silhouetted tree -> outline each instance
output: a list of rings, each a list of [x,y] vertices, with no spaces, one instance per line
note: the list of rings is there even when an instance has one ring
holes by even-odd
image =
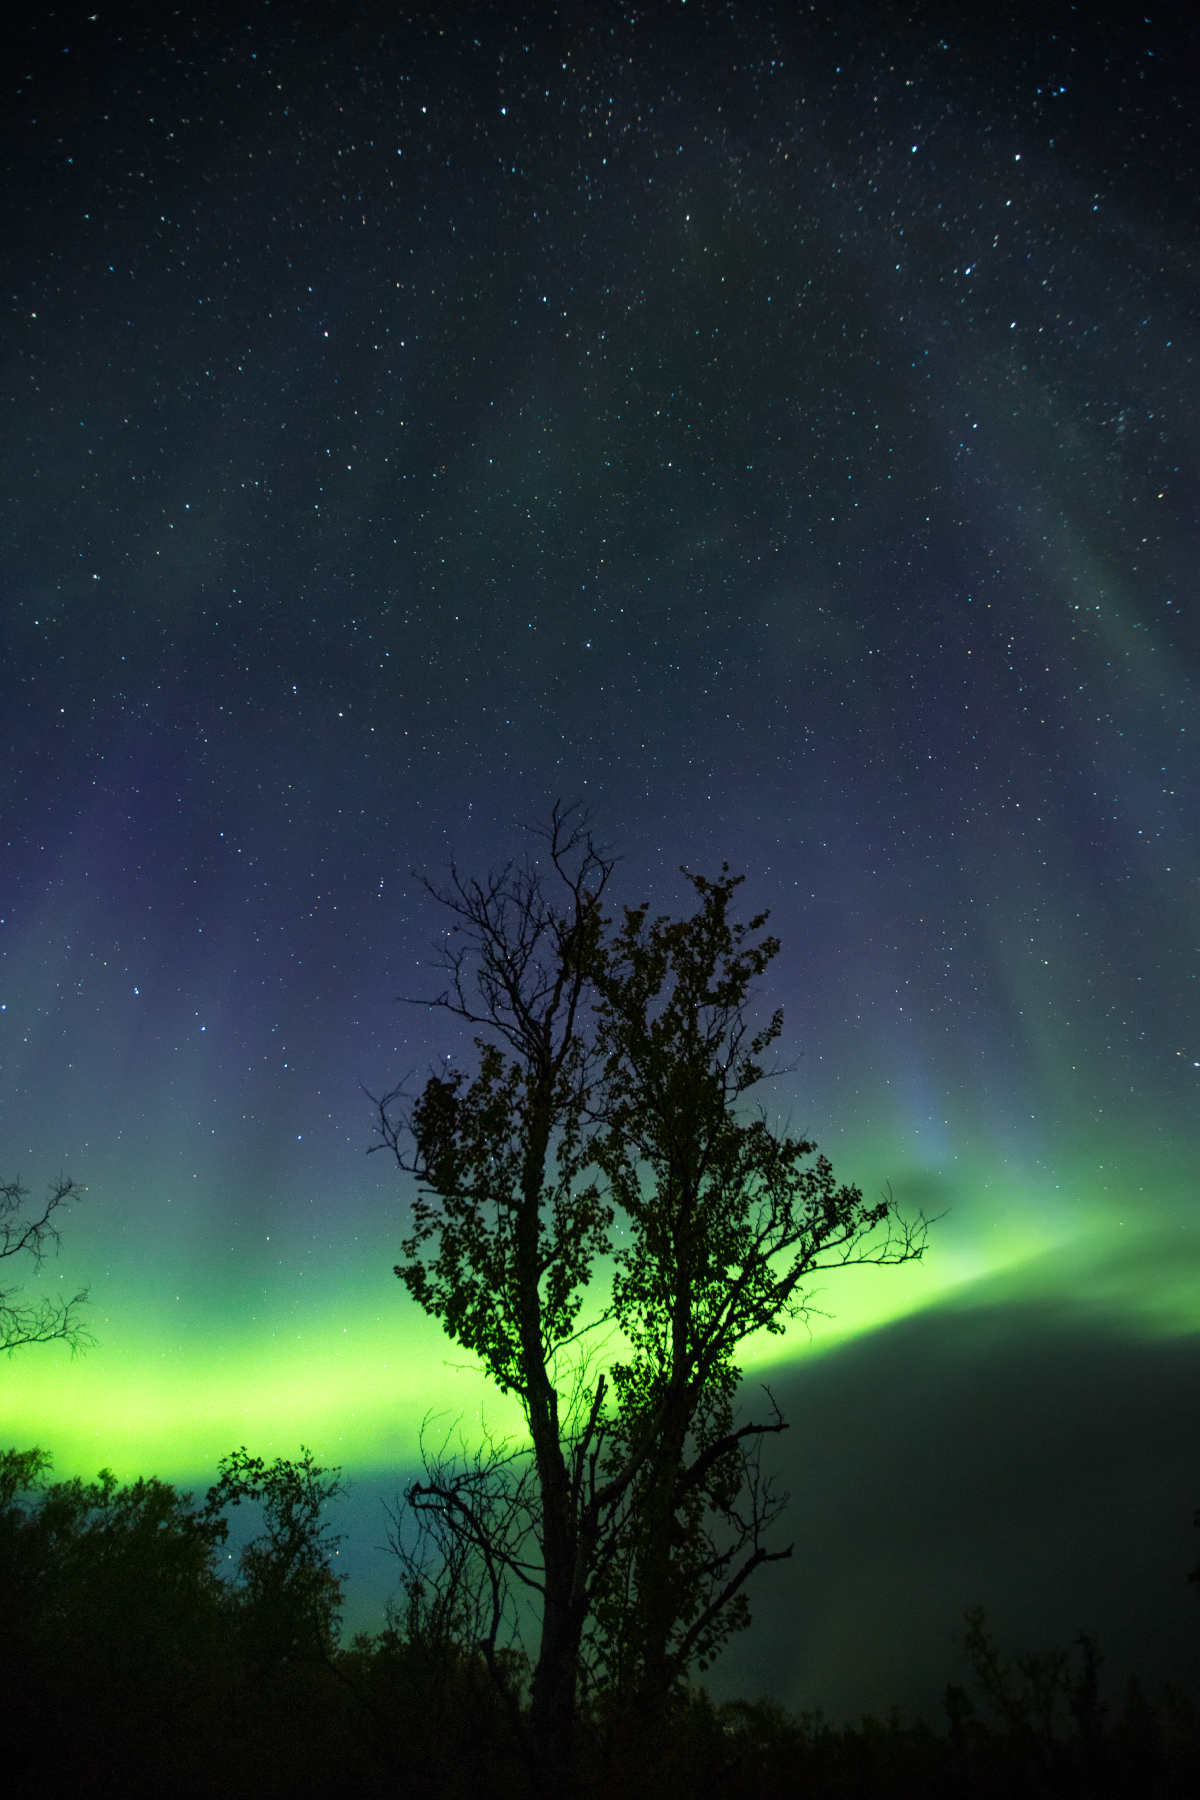
[[[589,1655],[604,1677],[651,1707],[740,1621],[739,1595],[751,1571],[773,1555],[762,1534],[779,1509],[748,1450],[783,1421],[734,1425],[737,1345],[805,1310],[804,1278],[828,1266],[904,1261],[922,1254],[924,1225],[897,1224],[889,1202],[867,1207],[858,1188],[836,1186],[827,1160],[807,1164],[816,1146],[737,1115],[742,1096],[764,1075],[758,1059],[782,1028],[779,1012],[757,1033],[746,1023],[751,984],[778,951],[775,939],[748,942],[766,916],[738,926],[727,919],[736,878],[692,878],[701,907],[679,923],[631,909],[614,935],[600,908],[614,862],[577,818],[556,807],[544,836],[551,875],[530,859],[475,882],[452,868],[449,887],[428,890],[455,915],[445,990],[430,1001],[478,1029],[475,1078],[455,1069],[433,1075],[409,1110],[399,1089],[378,1100],[380,1138],[420,1185],[397,1276],[453,1339],[478,1356],[501,1391],[518,1395],[528,1422],[534,1480],[513,1490],[513,1468],[433,1467],[408,1496],[417,1507],[438,1509],[443,1530],[470,1546],[477,1570],[535,1590],[542,1614],[527,1720],[544,1787],[564,1790],[587,1622],[594,1619]],[[582,1317],[594,1262],[616,1248],[609,1305],[591,1320]],[[626,1352],[599,1369],[585,1335],[607,1322]]]
[[[80,1198],[83,1190],[71,1179],[60,1178],[50,1185],[40,1211],[26,1212],[27,1190],[17,1179],[0,1182],[0,1261],[25,1257],[37,1269],[50,1249],[59,1250],[61,1239],[56,1215],[63,1206]],[[79,1309],[87,1302],[88,1292],[83,1288],[65,1302],[49,1299],[22,1304],[15,1298],[20,1289],[0,1289],[0,1348],[9,1352],[26,1345],[62,1340],[76,1350],[94,1341],[78,1318]]]
[[[369,1710],[358,1694],[336,1643],[341,1584],[329,1564],[336,1542],[320,1513],[341,1487],[336,1472],[318,1468],[306,1450],[297,1461],[266,1463],[241,1449],[223,1460],[219,1480],[200,1506],[166,1482],[150,1479],[121,1484],[106,1470],[94,1482],[49,1480],[49,1457],[33,1450],[0,1452],[0,1685],[6,1729],[6,1775],[20,1756],[33,1778],[51,1755],[53,1773],[94,1771],[92,1786],[124,1795],[270,1800],[329,1793],[340,1778],[366,1792],[382,1765],[378,1731],[368,1743]],[[231,1572],[223,1550],[228,1534],[227,1510],[245,1501],[261,1504],[264,1528],[243,1550]]]
[[[207,1493],[204,1516],[212,1520],[247,1500],[261,1505],[265,1530],[243,1547],[239,1557],[236,1602],[252,1651],[259,1660],[285,1661],[298,1657],[328,1659],[336,1645],[344,1579],[333,1572],[331,1561],[341,1538],[322,1517],[326,1505],[345,1491],[339,1470],[316,1466],[312,1452],[302,1447],[298,1461],[280,1458],[269,1464],[241,1447],[221,1460],[218,1481]]]
[[[150,1478],[122,1485],[106,1470],[94,1481],[48,1481],[50,1460],[34,1450],[0,1454],[0,1689],[4,1696],[6,1759],[21,1758],[45,1778],[48,1744],[55,1769],[102,1771],[107,1792],[169,1792],[180,1757],[215,1710],[212,1679],[220,1674],[225,1592],[214,1557],[227,1529],[222,1519],[207,1519],[168,1483]]]
[[[728,915],[740,879],[726,869],[716,881],[689,875],[700,906],[689,919],[649,918],[648,908],[625,909],[623,926],[606,944],[595,974],[603,1131],[591,1148],[629,1232],[615,1259],[612,1313],[629,1351],[611,1370],[616,1398],[604,1466],[634,1468],[625,1557],[611,1560],[598,1596],[599,1650],[618,1686],[652,1714],[698,1659],[705,1667],[730,1633],[750,1622],[743,1587],[755,1568],[792,1552],[768,1549],[765,1535],[784,1503],[761,1477],[758,1456],[763,1437],[787,1428],[772,1401],[769,1419],[735,1425],[733,1403],[740,1379],[735,1352],[760,1330],[776,1335],[810,1307],[806,1282],[818,1272],[854,1265],[904,1262],[922,1255],[926,1224],[901,1222],[887,1199],[868,1206],[859,1187],[835,1184],[831,1165],[810,1140],[774,1131],[763,1114],[743,1117],[742,1099],[765,1078],[762,1057],[782,1032],[781,1010],[756,1031],[747,1018],[754,984],[779,952],[779,939],[760,936],[767,914],[736,924]]]
[[[981,1606],[967,1612],[964,1651],[974,1674],[976,1687],[1009,1742],[1033,1761],[1050,1761],[1066,1735],[1072,1735],[1086,1751],[1103,1739],[1105,1708],[1099,1697],[1099,1673],[1102,1661],[1094,1634],[1080,1632],[1071,1651],[1057,1649],[1017,1653],[1007,1658],[999,1651]],[[947,1702],[951,1717],[967,1718],[972,1708],[959,1689],[947,1688]]]
[[[573,1718],[579,1654],[604,1503],[587,1476],[604,1390],[592,1421],[573,1433],[562,1402],[558,1360],[573,1342],[594,1260],[608,1248],[612,1209],[585,1175],[590,1156],[586,1135],[594,1059],[587,1006],[601,931],[600,898],[614,864],[582,827],[556,808],[546,844],[556,886],[551,890],[533,861],[510,865],[481,882],[452,871],[449,888],[428,890],[453,913],[457,938],[439,961],[450,985],[430,1002],[481,1029],[478,1072],[470,1084],[459,1070],[432,1077],[410,1111],[397,1111],[400,1089],[378,1100],[381,1140],[421,1183],[398,1274],[418,1304],[482,1362],[501,1391],[518,1395],[527,1416],[536,1471],[539,1574],[530,1572],[522,1551],[507,1543],[492,1547],[508,1572],[537,1589],[541,1603],[541,1641],[532,1679],[530,1722],[548,1787],[563,1779]],[[478,1534],[483,1520],[470,1482],[435,1478],[413,1493],[443,1506],[455,1528]]]

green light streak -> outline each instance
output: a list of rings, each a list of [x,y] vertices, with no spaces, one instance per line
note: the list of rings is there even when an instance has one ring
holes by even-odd
[[[233,1310],[228,1292],[211,1283],[195,1293],[190,1311],[168,1309],[160,1280],[156,1302],[131,1270],[112,1272],[105,1313],[93,1309],[97,1348],[74,1360],[62,1345],[18,1351],[5,1368],[0,1442],[48,1448],[60,1474],[93,1475],[102,1464],[124,1479],[150,1473],[201,1486],[211,1479],[219,1457],[241,1443],[260,1453],[292,1454],[305,1443],[322,1459],[363,1473],[413,1468],[424,1420],[434,1436],[459,1428],[469,1440],[485,1425],[500,1436],[521,1433],[520,1408],[502,1398],[411,1303],[398,1284],[364,1283],[343,1269],[335,1291],[302,1306],[286,1268],[274,1303],[258,1301],[256,1318]],[[763,1336],[747,1346],[741,1362],[748,1374],[799,1362],[938,1304],[973,1309],[1041,1302],[1140,1336],[1185,1335],[1200,1329],[1200,1233],[1192,1233],[1184,1170],[1162,1170],[1155,1182],[1140,1168],[1138,1186],[1089,1161],[1074,1184],[984,1180],[954,1186],[953,1208],[935,1229],[923,1264],[829,1272],[814,1282],[811,1317],[793,1324],[784,1341]],[[934,1173],[914,1169],[895,1186],[936,1212],[949,1190]]]

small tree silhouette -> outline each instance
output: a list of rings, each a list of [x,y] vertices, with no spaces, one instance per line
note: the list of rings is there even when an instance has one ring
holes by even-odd
[[[82,1197],[82,1188],[72,1179],[59,1177],[49,1188],[39,1213],[27,1214],[24,1205],[30,1194],[18,1179],[0,1182],[0,1260],[27,1257],[36,1270],[50,1250],[57,1252],[62,1243],[56,1216],[62,1207]],[[20,1288],[0,1289],[0,1348],[10,1353],[21,1346],[63,1340],[75,1351],[95,1342],[88,1330],[82,1325],[77,1314],[89,1297],[86,1287],[64,1302],[50,1299],[21,1304],[15,1298]]]
[[[206,1496],[204,1516],[211,1520],[246,1500],[261,1504],[265,1531],[245,1546],[239,1557],[237,1602],[250,1646],[258,1660],[287,1662],[298,1657],[328,1660],[336,1645],[344,1579],[333,1572],[330,1560],[342,1538],[321,1518],[325,1505],[346,1490],[339,1471],[316,1466],[312,1452],[303,1447],[298,1461],[279,1458],[269,1465],[242,1447],[225,1456],[219,1465],[219,1479]]]

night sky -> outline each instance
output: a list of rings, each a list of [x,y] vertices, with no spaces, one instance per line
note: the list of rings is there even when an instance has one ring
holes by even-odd
[[[831,1154],[839,1176],[939,1215],[923,1266],[837,1279],[818,1302],[832,1315],[787,1340],[798,1508],[842,1483],[862,1496],[864,1433],[889,1539],[900,1514],[932,1521],[953,1446],[988,1443],[992,1505],[1018,1444],[1027,1522],[1007,1562],[945,1558],[922,1630],[947,1662],[961,1608],[1035,1582],[1069,1539],[1114,1581],[1111,1546],[1147,1532],[1164,1550],[1152,1581],[1180,1586],[1199,1482],[1196,30],[1181,6],[343,4],[30,9],[1,39],[0,1169],[36,1189],[61,1170],[88,1184],[42,1287],[87,1282],[97,1348],[20,1353],[3,1371],[3,1435],[50,1448],[62,1472],[155,1473],[204,1483],[229,1448],[292,1454],[303,1441],[374,1489],[401,1482],[428,1410],[505,1418],[392,1275],[407,1190],[379,1156],[364,1088],[378,1091],[464,1041],[436,1014],[395,1003],[431,990],[436,911],[410,873],[438,875],[453,852],[470,871],[519,853],[553,801],[579,799],[621,856],[615,898],[679,911],[689,903],[679,867],[744,871],[747,910],[769,907],[783,947],[763,1002],[786,1008],[786,1055],[770,1104]],[[832,1622],[802,1670],[776,1607],[770,1677],[785,1695],[842,1697]],[[898,1541],[856,1577],[865,1595],[904,1592]],[[877,1421],[884,1370],[909,1398]],[[1157,1617],[1149,1573],[1126,1612]],[[1088,1619],[1037,1620],[1064,1638]]]

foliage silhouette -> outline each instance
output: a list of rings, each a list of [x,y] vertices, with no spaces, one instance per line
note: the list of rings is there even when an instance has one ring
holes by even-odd
[[[121,1795],[123,1800],[316,1800],[346,1789],[371,1800],[400,1793],[422,1800],[523,1800],[529,1790],[518,1733],[478,1645],[455,1637],[472,1623],[470,1612],[432,1617],[401,1602],[389,1627],[342,1648],[289,1650],[270,1661],[247,1638],[242,1575],[227,1573],[225,1517],[156,1479],[51,1482],[49,1460],[40,1450],[0,1452],[0,1700],[5,1726],[5,1775],[11,1788]],[[980,1612],[968,1616],[967,1650],[979,1705],[962,1689],[952,1689],[949,1732],[893,1717],[837,1727],[817,1714],[797,1719],[766,1700],[716,1705],[700,1690],[681,1682],[651,1721],[624,1705],[612,1689],[594,1691],[580,1711],[577,1786],[587,1800],[1007,1800],[1015,1791],[1052,1800],[1124,1800],[1130,1793],[1179,1800],[1196,1792],[1200,1746],[1195,1716],[1177,1695],[1152,1704],[1132,1682],[1121,1707],[1099,1701],[1099,1652],[1081,1643],[1073,1659],[1050,1652],[1001,1656]],[[231,1505],[257,1493],[269,1519],[259,1547],[292,1576],[304,1565],[326,1568],[334,1539],[320,1514],[338,1479],[303,1453],[299,1462],[266,1464],[240,1450],[224,1460],[218,1483]]]
[[[0,1456],[0,1585],[5,1623],[2,1685],[13,1747],[37,1745],[48,1734],[61,1765],[82,1767],[103,1746],[112,1772],[122,1772],[134,1786],[171,1775],[178,1747],[192,1736],[205,1701],[206,1678],[219,1663],[223,1590],[214,1557],[227,1529],[220,1519],[207,1520],[168,1484],[150,1478],[122,1487],[106,1470],[93,1482],[48,1482],[49,1458],[34,1450]]]
[[[327,1569],[329,1540],[313,1513],[337,1488],[305,1452],[299,1463],[266,1465],[240,1451],[227,1458],[204,1506],[156,1478],[122,1485],[106,1470],[94,1482],[49,1480],[49,1458],[34,1450],[0,1454],[0,1600],[6,1629],[0,1643],[0,1684],[14,1765],[23,1757],[35,1774],[44,1741],[53,1742],[56,1767],[90,1771],[90,1785],[136,1795],[326,1793],[348,1763],[369,1772],[376,1760],[361,1731],[361,1708],[335,1665],[331,1604],[341,1589]],[[229,1529],[222,1508],[251,1497],[263,1500],[268,1531],[245,1550],[231,1579],[223,1553]]]
[[[212,1520],[247,1501],[261,1504],[265,1530],[241,1550],[238,1566],[237,1607],[244,1635],[257,1660],[282,1661],[297,1657],[328,1659],[337,1643],[344,1580],[333,1572],[330,1561],[342,1539],[322,1517],[324,1508],[346,1490],[338,1472],[316,1466],[312,1453],[303,1447],[298,1461],[279,1458],[269,1465],[242,1447],[220,1461],[218,1482],[208,1491],[203,1516]]]
[[[780,948],[728,914],[739,877],[689,877],[700,905],[688,920],[649,919],[647,908],[627,909],[616,932],[600,907],[614,864],[575,811],[556,806],[544,831],[545,870],[532,858],[475,881],[453,868],[446,888],[426,887],[456,921],[439,962],[449,984],[426,1001],[476,1028],[477,1071],[439,1070],[410,1105],[402,1087],[377,1099],[380,1142],[419,1183],[398,1274],[415,1300],[523,1406],[530,1442],[528,1465],[507,1445],[481,1464],[437,1462],[408,1492],[409,1505],[437,1516],[439,1543],[456,1538],[440,1579],[457,1593],[468,1567],[488,1586],[492,1620],[481,1641],[490,1669],[507,1598],[521,1587],[537,1596],[541,1630],[524,1726],[545,1789],[566,1791],[580,1679],[615,1688],[651,1712],[748,1617],[742,1588],[754,1569],[777,1555],[763,1540],[782,1503],[759,1476],[756,1447],[783,1419],[734,1424],[738,1345],[806,1311],[805,1278],[823,1268],[907,1261],[923,1253],[925,1221],[899,1222],[888,1200],[869,1207],[856,1187],[839,1186],[813,1144],[741,1116],[742,1097],[764,1077],[760,1056],[781,1032],[781,1013],[757,1031],[747,1021],[753,986]],[[609,1304],[588,1317],[589,1282],[599,1259],[613,1256]],[[608,1326],[623,1347],[604,1367],[593,1335]],[[427,1564],[418,1576],[422,1594],[437,1577]]]
[[[969,1790],[986,1795],[1007,1793],[1016,1788],[1049,1795],[1143,1792],[1183,1793],[1196,1778],[1200,1735],[1192,1708],[1168,1687],[1159,1706],[1151,1706],[1135,1677],[1128,1679],[1120,1709],[1101,1697],[1100,1672],[1104,1661],[1093,1633],[1079,1632],[1070,1650],[1018,1651],[1006,1657],[998,1648],[981,1606],[967,1612],[963,1647],[982,1712],[966,1688],[948,1682],[945,1695],[951,1757],[960,1782]]]
[[[835,1184],[832,1167],[813,1142],[773,1130],[763,1112],[745,1118],[740,1103],[765,1077],[762,1057],[783,1031],[780,1009],[756,1031],[747,1020],[754,985],[780,950],[779,940],[762,936],[766,913],[740,925],[729,918],[740,877],[688,876],[699,905],[690,919],[648,918],[648,907],[626,908],[622,928],[609,939],[596,973],[603,1132],[593,1151],[629,1236],[616,1255],[612,1313],[628,1351],[610,1370],[616,1398],[607,1463],[637,1465],[622,1556],[611,1560],[597,1607],[599,1657],[617,1688],[653,1711],[696,1663],[705,1669],[730,1634],[750,1623],[743,1586],[758,1566],[791,1553],[768,1549],[764,1536],[786,1503],[762,1478],[758,1458],[764,1437],[787,1428],[768,1391],[772,1417],[735,1426],[733,1404],[741,1374],[734,1358],[741,1344],[760,1331],[775,1335],[810,1310],[809,1277],[838,1267],[907,1262],[923,1255],[926,1225],[899,1220],[888,1199],[869,1206],[858,1187]]]

